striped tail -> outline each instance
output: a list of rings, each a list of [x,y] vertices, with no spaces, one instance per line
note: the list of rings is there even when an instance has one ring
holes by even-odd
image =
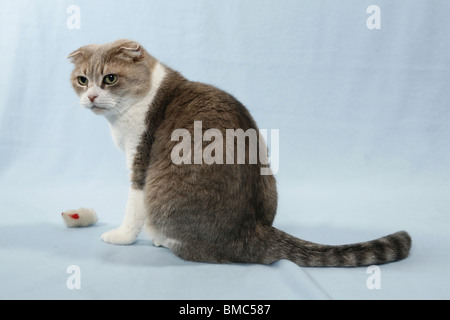
[[[361,266],[387,263],[403,259],[408,256],[411,246],[411,238],[408,233],[404,231],[400,231],[381,238],[369,241],[352,244],[340,245],[324,245],[310,242],[299,239],[273,227],[265,227],[265,252],[261,257],[261,263],[271,263],[280,259],[287,259],[292,261],[300,266],[311,267],[346,267]]]

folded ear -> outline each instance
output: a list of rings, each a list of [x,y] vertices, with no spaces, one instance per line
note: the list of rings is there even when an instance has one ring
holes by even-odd
[[[82,52],[81,50],[77,50],[75,51],[74,51],[70,54],[69,54],[67,58],[73,63],[82,56]]]
[[[119,40],[118,43],[118,48],[119,58],[123,58],[129,60],[131,60],[135,62],[140,60],[144,57],[143,52],[144,50],[139,43],[133,41],[127,40]]]
[[[95,49],[99,45],[86,45],[88,46],[83,46],[69,54],[67,58],[71,60],[72,63],[77,63],[90,57],[93,53]]]

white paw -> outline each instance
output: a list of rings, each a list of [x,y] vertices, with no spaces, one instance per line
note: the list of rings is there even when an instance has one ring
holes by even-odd
[[[153,238],[153,244],[157,247],[165,247],[170,249],[171,248],[179,243],[179,241],[177,240],[172,239],[163,237],[157,237]]]
[[[103,241],[111,244],[120,245],[127,245],[131,244],[135,242],[137,235],[136,237],[135,233],[129,231],[121,228],[117,228],[103,233],[101,237]]]
[[[153,242],[154,246],[158,247],[162,246],[162,245],[159,239],[155,238],[154,237]]]

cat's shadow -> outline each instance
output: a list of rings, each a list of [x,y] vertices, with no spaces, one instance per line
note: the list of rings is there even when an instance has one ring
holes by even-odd
[[[47,256],[54,256],[67,258],[71,264],[81,260],[95,260],[107,264],[140,265],[154,267],[201,265],[197,263],[185,261],[179,258],[168,249],[161,247],[155,247],[150,239],[144,235],[140,235],[137,241],[131,245],[113,245],[103,242],[100,237],[102,233],[116,227],[106,223],[100,222],[93,226],[81,228],[68,228],[61,224],[18,225],[6,226],[0,226],[0,248],[3,252],[17,249],[28,250],[34,253],[42,252]],[[342,244],[370,240],[382,235],[373,234],[373,231],[361,230],[344,230],[328,226],[302,227],[284,226],[277,226],[295,236],[311,241],[315,241],[326,244]]]
[[[102,233],[116,227],[105,223],[100,222],[93,226],[78,228],[68,228],[61,224],[16,225],[0,226],[0,248],[3,255],[7,255],[9,250],[17,251],[18,249],[32,252],[32,253],[41,252],[46,256],[55,256],[69,259],[70,264],[77,264],[78,261],[87,260],[97,260],[101,263],[111,264],[138,265],[143,265],[156,267],[175,266],[182,266],[187,263],[173,254],[170,250],[160,247],[155,247],[150,239],[143,235],[132,245],[122,246],[107,244],[100,239]]]

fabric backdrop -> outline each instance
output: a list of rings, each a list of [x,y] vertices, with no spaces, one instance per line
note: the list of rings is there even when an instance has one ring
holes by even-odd
[[[405,1],[229,0],[225,1],[187,0],[117,1],[3,0],[0,5],[0,218],[0,299],[101,299],[105,298],[138,299],[448,299],[450,253],[450,164],[450,29],[448,19],[450,1]],[[339,244],[368,240],[406,229],[414,239],[411,254],[406,260],[381,266],[376,270],[365,268],[301,268],[285,259],[270,266],[237,264],[217,265],[182,261],[166,249],[154,247],[144,233],[133,246],[114,246],[102,242],[99,235],[121,223],[129,185],[124,156],[113,144],[106,119],[82,108],[68,81],[72,66],[65,57],[82,45],[112,41],[121,38],[137,40],[154,56],[192,80],[210,83],[233,94],[250,110],[260,128],[279,131],[279,168],[276,175],[279,193],[279,204],[274,226],[299,237],[320,243]],[[95,226],[79,229],[66,229],[60,215],[62,211],[81,207],[95,208],[100,220]],[[70,265],[78,269],[80,288],[73,289],[69,284],[74,274]]]

